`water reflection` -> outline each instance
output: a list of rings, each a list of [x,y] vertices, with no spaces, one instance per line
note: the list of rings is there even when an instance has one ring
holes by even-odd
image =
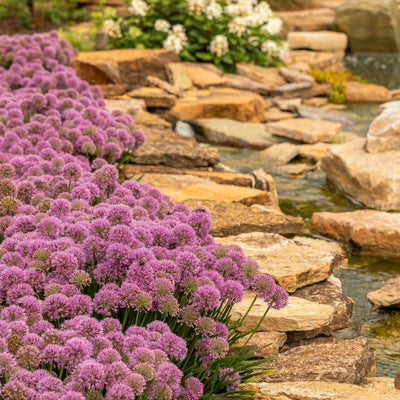
[[[346,57],[345,62],[346,67],[354,74],[367,79],[371,82],[377,84],[382,85],[390,89],[395,89],[400,88],[400,56],[397,54],[378,55],[370,54],[360,54],[358,55],[350,55]]]

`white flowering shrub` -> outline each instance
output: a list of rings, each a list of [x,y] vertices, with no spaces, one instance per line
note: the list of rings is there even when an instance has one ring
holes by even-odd
[[[273,14],[267,2],[255,0],[132,0],[129,4],[130,15],[124,18],[109,14],[102,22],[102,29],[108,36],[110,48],[162,48],[171,49],[178,53],[182,61],[203,62],[212,62],[220,68],[228,72],[234,72],[236,63],[249,62],[264,66],[277,65],[286,49],[286,43],[281,40],[282,21]]]

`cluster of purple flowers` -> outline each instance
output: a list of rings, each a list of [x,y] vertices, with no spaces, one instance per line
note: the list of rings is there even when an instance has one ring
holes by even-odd
[[[216,245],[210,234],[211,220],[208,211],[201,207],[191,210],[183,204],[175,204],[172,200],[147,184],[131,181],[120,183],[118,169],[109,163],[117,162],[123,153],[135,151],[144,141],[144,135],[135,129],[129,117],[119,112],[106,113],[99,89],[79,80],[69,66],[73,50],[53,34],[46,35],[0,37],[0,234],[3,238],[0,248],[0,299],[4,306],[0,318],[0,361],[1,399],[63,400],[96,399],[173,399],[196,400],[203,394],[203,383],[186,372],[187,358],[206,369],[227,355],[229,330],[224,323],[233,305],[241,300],[245,289],[251,288],[273,308],[285,307],[288,294],[268,276],[259,274],[257,263],[246,259],[240,247]],[[219,376],[231,391],[241,379],[233,368],[221,368]],[[189,338],[194,344],[188,352],[186,342]]]

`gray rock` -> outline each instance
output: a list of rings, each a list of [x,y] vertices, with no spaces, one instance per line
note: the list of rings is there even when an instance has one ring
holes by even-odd
[[[351,120],[348,118],[346,114],[340,111],[336,110],[330,110],[304,105],[298,105],[296,108],[298,113],[300,117],[332,121],[333,122],[338,122],[344,124],[351,124]]]
[[[179,135],[181,136],[194,138],[195,136],[195,132],[191,125],[187,123],[182,121],[178,121],[176,124],[175,128],[175,132]]]
[[[387,281],[382,288],[372,292],[368,293],[367,298],[372,304],[385,307],[400,308],[400,276],[398,277],[392,278]]]

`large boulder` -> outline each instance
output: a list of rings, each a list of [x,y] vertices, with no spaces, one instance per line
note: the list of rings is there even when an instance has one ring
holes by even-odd
[[[367,135],[366,150],[370,153],[374,153],[393,150],[400,150],[400,101],[395,101],[386,103],[382,106],[380,115],[371,123]]]
[[[396,0],[383,0],[379,1],[373,0],[350,0],[336,8],[335,25],[336,29],[349,35],[350,50],[354,52],[396,52],[400,50],[400,16]]]
[[[366,253],[392,257],[400,257],[400,213],[390,213],[372,210],[358,210],[353,212],[338,213],[328,212],[322,212],[314,213],[311,219],[311,230],[316,233],[345,243],[349,245],[354,249]]]
[[[348,194],[356,200],[364,204],[368,207],[383,210],[400,210],[400,154],[397,150],[371,154],[364,150],[365,143],[365,139],[358,139],[344,144],[331,146],[326,154],[321,161],[321,166],[325,173],[328,180],[332,182],[339,190]]]

